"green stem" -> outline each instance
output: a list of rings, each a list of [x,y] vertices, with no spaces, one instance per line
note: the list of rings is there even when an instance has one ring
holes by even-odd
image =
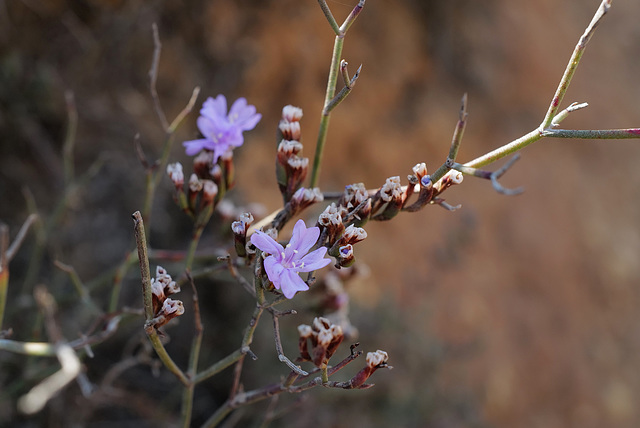
[[[151,284],[151,277],[147,252],[146,238],[143,219],[139,210],[133,214],[135,235],[141,274],[141,278],[144,308],[145,314],[145,331],[152,345],[158,356],[163,363],[185,386],[189,386],[190,381],[187,377],[171,358],[164,347],[159,337],[155,328],[150,323],[154,316],[153,310]]]
[[[580,61],[584,53],[586,46],[590,40],[597,26],[610,7],[612,0],[603,0],[591,21],[580,38],[575,48],[552,100],[548,110],[540,126],[540,130],[545,130],[551,126],[553,119],[556,115]]]
[[[194,383],[198,383],[203,381],[217,374],[223,370],[229,367],[239,360],[244,354],[240,348],[232,353],[196,375],[193,379]]]
[[[334,97],[339,71],[340,60],[344,42],[344,35],[337,35],[335,38],[332,58],[322,114],[321,117],[314,159],[310,181],[310,188],[316,187],[318,182],[323,153],[326,140],[330,117],[330,112],[326,111],[326,108]]]

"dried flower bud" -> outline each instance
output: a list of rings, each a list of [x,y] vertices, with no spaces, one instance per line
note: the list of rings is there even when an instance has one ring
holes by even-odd
[[[188,182],[190,194],[194,193],[198,193],[202,190],[203,186],[203,182],[199,179],[195,173],[190,176],[189,184]]]
[[[350,380],[351,388],[367,388],[371,386],[363,383],[379,368],[391,368],[387,365],[388,355],[385,351],[378,350],[374,352],[367,353],[366,360],[367,365]]]
[[[162,309],[162,313],[165,317],[170,318],[184,314],[184,307],[182,301],[178,300],[175,300],[168,298],[164,301]]]
[[[184,176],[182,164],[178,162],[167,165],[167,173],[177,190],[182,190],[184,183]]]
[[[246,248],[246,238],[247,232],[254,220],[253,215],[249,213],[244,213],[240,215],[240,220],[232,222],[231,228],[234,234],[234,240],[236,251],[239,257],[246,257],[247,253]]]
[[[156,314],[161,307],[164,302],[166,298],[163,285],[159,281],[158,283],[155,279],[151,279],[152,304],[154,314]]]
[[[324,197],[319,188],[315,187],[317,188],[309,189],[301,188],[296,191],[289,202],[291,211],[293,216],[304,209],[313,204],[323,201]]]
[[[388,353],[382,350],[378,350],[375,352],[371,352],[367,353],[366,358],[367,367],[374,368],[388,361]]]
[[[277,150],[277,154],[278,162],[285,166],[287,159],[294,155],[298,155],[302,150],[303,146],[300,142],[296,141],[283,139],[279,144]]]
[[[445,174],[443,178],[433,185],[435,192],[435,196],[441,193],[452,185],[456,185],[462,183],[463,179],[463,174],[456,170],[452,170]]]
[[[419,179],[427,175],[428,171],[425,163],[419,163],[414,166],[412,170],[413,170],[414,175]]]
[[[290,200],[295,191],[299,189],[306,177],[308,169],[309,159],[298,156],[302,149],[302,145],[298,141],[286,140],[282,140],[278,147],[276,162],[276,174],[279,187],[284,199],[285,203]]]
[[[372,204],[373,217],[377,220],[388,220],[396,216],[400,211],[405,201],[408,194],[403,193],[399,176],[387,178],[385,183],[378,191],[374,197],[374,201]]]
[[[332,203],[321,213],[318,219],[318,224],[321,228],[321,230],[326,230],[326,241],[332,246],[338,238],[342,234],[345,229],[342,218],[342,213],[346,210],[336,207],[335,203]]]
[[[193,159],[193,166],[194,172],[199,178],[204,179],[211,179],[210,171],[214,163],[214,152],[207,150],[203,150]]]
[[[304,325],[300,325],[298,329],[300,337],[299,342],[300,354],[300,360],[305,361],[312,361],[317,367],[321,367],[325,366],[333,355],[344,338],[343,330],[340,326],[331,324],[330,320],[320,317],[314,319],[312,326]],[[312,348],[310,353],[308,349],[308,342],[310,342]]]
[[[216,184],[220,185],[222,182],[222,177],[223,173],[222,169],[219,164],[214,164],[209,171],[211,178]]]
[[[218,186],[211,180],[202,180],[203,185],[203,189],[202,193],[203,197],[203,206],[205,206],[213,203],[218,193]]]
[[[313,322],[312,327],[314,331],[318,332],[324,329],[329,329],[331,325],[331,323],[329,319],[322,317],[315,317]]]
[[[298,326],[299,338],[299,342],[300,360],[305,361],[309,361],[312,359],[309,353],[308,348],[308,341],[312,336],[313,332],[311,327],[305,324]]]
[[[312,336],[313,331],[311,326],[303,324],[302,324],[297,327],[299,334],[300,338],[302,338],[306,339]]]
[[[344,232],[343,236],[340,241],[344,244],[349,244],[353,245],[367,238],[367,232],[363,228],[357,227],[353,225],[349,225]]]
[[[224,181],[224,187],[227,191],[233,188],[235,184],[235,167],[233,161],[233,154],[232,150],[229,150],[220,156],[220,161],[222,165],[222,169]]]
[[[396,176],[387,178],[385,184],[381,187],[380,192],[381,199],[386,202],[394,201],[402,197],[402,189],[399,176]]]
[[[280,132],[282,136],[285,140],[294,140],[299,141],[301,138],[301,127],[299,122],[292,122],[281,120],[278,126]]]
[[[336,257],[338,260],[336,267],[348,267],[352,266],[355,262],[355,256],[353,250],[353,246],[350,244],[348,244],[343,246],[339,246],[336,255]]]
[[[292,105],[288,105],[283,108],[282,113],[282,117],[284,121],[291,122],[297,122],[303,117],[303,112],[301,108]]]
[[[356,207],[365,200],[369,198],[366,188],[363,183],[356,183],[349,185],[345,186],[344,192],[338,203],[339,206],[342,206],[350,210]]]

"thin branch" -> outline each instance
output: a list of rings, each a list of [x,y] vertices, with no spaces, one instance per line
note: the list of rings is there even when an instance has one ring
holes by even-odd
[[[22,244],[25,238],[28,231],[33,224],[38,218],[38,215],[34,213],[29,215],[21,227],[18,233],[9,247],[6,252],[6,261],[7,265],[12,260]]]
[[[569,61],[567,66],[552,100],[548,110],[540,126],[540,131],[545,130],[550,127],[554,118],[555,117],[563,98],[566,93],[588,43],[593,35],[596,28],[610,8],[612,0],[603,0],[591,21],[580,38]]]
[[[200,92],[200,87],[196,86],[193,91],[191,97],[186,105],[176,117],[173,121],[169,127],[168,131],[171,133],[175,132],[175,131],[184,119],[192,110],[196,102]]]
[[[181,369],[176,364],[169,355],[161,342],[156,329],[153,323],[154,315],[153,310],[151,286],[151,278],[147,253],[147,248],[144,224],[141,213],[137,210],[132,216],[134,220],[134,228],[141,274],[142,291],[145,314],[145,324],[144,328],[149,339],[157,354],[167,368],[186,386],[190,385],[190,381]]]
[[[189,360],[189,364],[187,372],[189,378],[193,380],[196,376],[198,363],[202,341],[203,331],[197,290],[193,279],[190,275],[189,270],[185,273],[191,284],[193,295],[195,334],[193,338]],[[193,400],[196,381],[192,381],[188,386],[184,388],[182,404],[182,426],[186,428],[190,427],[193,405]]]
[[[543,132],[543,137],[565,138],[582,139],[635,139],[640,138],[640,128],[629,128],[625,129],[590,130],[577,130],[555,129],[545,129]]]
[[[445,163],[438,168],[431,176],[432,183],[435,183],[441,179],[452,167],[456,160],[457,156],[468,118],[467,103],[468,98],[466,92],[461,99],[461,107],[459,113],[459,119],[456,125],[452,139],[449,154]]]
[[[279,328],[279,317],[290,314],[296,314],[296,310],[290,310],[285,312],[281,312],[271,308],[268,309],[271,314],[273,319],[274,333],[275,342],[276,350],[278,355],[279,361],[284,362],[292,371],[301,376],[305,376],[309,374],[308,373],[295,364],[288,358],[284,354],[283,348],[282,346]]]
[[[150,90],[154,105],[155,110],[161,123],[162,129],[169,134],[169,125],[165,114],[160,104],[160,101],[157,93],[156,86],[158,71],[160,57],[162,46],[160,41],[158,28],[156,23],[152,23],[152,27],[154,44],[154,50],[151,68],[149,72],[150,84]]]
[[[50,339],[55,342],[55,352],[61,366],[60,370],[50,376],[34,387],[25,395],[18,400],[18,407],[23,413],[30,414],[36,413],[42,409],[50,399],[75,378],[77,377],[81,369],[81,364],[74,350],[66,343],[55,320],[55,303],[50,293],[42,286],[35,289],[34,296],[45,318],[45,326]]]
[[[72,91],[65,91],[65,97],[68,119],[67,130],[63,146],[63,160],[64,178],[65,186],[69,186],[72,182],[74,178],[73,149],[75,145],[78,120],[78,115],[76,106],[74,96]]]

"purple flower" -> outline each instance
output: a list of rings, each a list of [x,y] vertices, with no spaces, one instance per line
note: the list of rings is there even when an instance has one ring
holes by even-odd
[[[254,128],[261,118],[261,114],[256,113],[256,107],[248,104],[245,98],[240,98],[235,101],[227,115],[227,102],[224,95],[219,95],[214,99],[210,97],[204,102],[197,121],[197,125],[204,138],[183,142],[187,155],[192,156],[204,149],[212,151],[214,155],[214,164],[221,155],[243,144],[243,132]]]
[[[255,231],[251,238],[251,243],[265,253],[270,254],[264,261],[264,267],[269,279],[274,285],[276,289],[280,289],[286,298],[290,299],[299,291],[309,290],[308,285],[299,277],[298,272],[310,272],[322,268],[329,264],[332,260],[323,258],[327,251],[326,247],[319,248],[308,254],[307,253],[317,241],[320,233],[319,227],[307,228],[303,220],[298,220],[294,227],[292,237],[286,248],[262,231]]]

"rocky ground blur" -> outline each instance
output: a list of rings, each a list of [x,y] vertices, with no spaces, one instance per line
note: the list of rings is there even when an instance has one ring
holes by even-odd
[[[640,425],[637,402],[640,392],[640,222],[640,141],[542,141],[522,151],[522,159],[502,178],[506,186],[525,186],[525,193],[516,197],[499,196],[487,182],[471,179],[445,194],[447,201],[464,207],[453,213],[434,207],[366,227],[370,237],[356,248],[358,260],[370,266],[372,275],[351,287],[352,322],[358,327],[364,350],[388,350],[393,370],[374,375],[375,388],[366,392],[313,390],[304,397],[280,397],[296,405],[272,426],[357,426],[634,427]],[[274,176],[275,128],[284,104],[301,106],[305,156],[312,156],[333,42],[333,34],[316,1],[188,0],[179,2],[26,0],[0,3],[0,217],[15,233],[28,213],[28,192],[42,212],[51,212],[62,190],[61,150],[66,130],[65,91],[73,91],[79,115],[75,155],[78,175],[102,155],[104,167],[71,200],[38,282],[64,284],[66,277],[49,265],[56,258],[74,266],[87,281],[117,264],[132,244],[131,212],[141,209],[144,177],[132,147],[137,132],[149,157],[158,153],[164,139],[148,91],[148,72],[153,52],[152,23],[157,23],[163,47],[157,88],[168,117],[181,111],[196,84],[202,88],[200,101],[223,92],[230,100],[243,95],[264,117],[236,154],[238,183],[230,198],[240,205],[258,201],[270,213],[281,201]],[[468,92],[470,117],[459,158],[466,161],[537,128],[580,34],[598,6],[598,0],[515,2],[504,0],[403,1],[369,2],[348,35],[343,54],[352,72],[363,63],[362,74],[351,96],[333,112],[320,183],[324,191],[340,191],[345,184],[362,181],[370,188],[379,187],[388,176],[410,174],[412,165],[424,161],[433,171],[446,157],[462,94]],[[584,129],[640,126],[639,3],[617,1],[596,32],[564,102],[589,102],[590,106],[564,121],[565,128]],[[224,355],[236,348],[250,307],[244,296],[220,285],[204,290],[206,359]],[[137,413],[115,398],[83,422],[95,427],[155,417],[153,406],[162,407],[163,398],[150,396],[142,368],[128,376],[129,399],[140,404]],[[168,181],[166,193],[156,201],[154,247],[182,249],[189,238],[189,224],[171,203]],[[20,325],[21,284],[28,261],[29,243],[12,264],[10,322],[19,340],[32,340],[30,325]],[[118,360],[122,337],[97,347],[86,374],[95,381]],[[75,384],[38,420],[51,426],[65,426],[60,409],[84,403]],[[206,385],[196,392],[198,421],[225,398],[226,386]],[[254,387],[276,379],[285,370],[276,364],[272,370],[248,371]],[[122,298],[122,305],[139,306],[138,285],[133,271]],[[198,136],[193,113],[178,132],[179,142]],[[339,21],[350,12],[353,1],[328,1]],[[273,344],[267,327],[260,359],[269,361]],[[5,370],[20,370],[14,359],[0,355]],[[242,415],[248,420],[266,409],[258,404]],[[171,158],[187,163],[187,158],[177,144]],[[295,319],[282,324],[289,329],[309,320]],[[14,414],[6,401],[0,413]],[[205,250],[217,244],[210,239],[202,244]],[[122,329],[137,335],[137,324]],[[171,379],[161,386],[170,392]]]

